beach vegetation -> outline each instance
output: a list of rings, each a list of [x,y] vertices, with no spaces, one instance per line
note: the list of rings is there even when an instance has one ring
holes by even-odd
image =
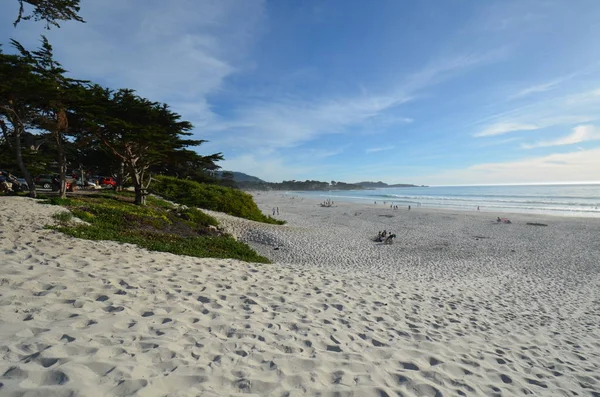
[[[73,219],[73,215],[71,212],[67,211],[63,211],[53,215],[53,218],[63,225],[68,223]]]
[[[147,206],[135,205],[135,193],[129,192],[102,193],[76,196],[66,199],[54,198],[47,200],[48,204],[61,205],[70,211],[64,213],[73,215],[87,223],[69,223],[62,212],[54,216],[60,223],[49,228],[77,238],[92,240],[109,240],[137,245],[148,250],[199,257],[224,258],[237,259],[250,262],[269,263],[268,259],[259,255],[250,247],[218,229],[218,221],[213,217],[197,209],[177,206],[155,197],[147,201]]]
[[[191,207],[196,207],[226,213],[238,217],[265,223],[274,224],[284,224],[285,222],[266,215],[262,213],[254,201],[251,195],[237,189],[216,185],[202,184],[194,181],[181,179],[167,176],[158,176],[154,178],[149,190],[166,199]]]

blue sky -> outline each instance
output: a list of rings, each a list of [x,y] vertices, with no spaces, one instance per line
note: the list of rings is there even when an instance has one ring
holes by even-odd
[[[388,183],[459,184],[600,181],[600,23],[600,2],[593,0],[494,1],[306,0],[265,1],[257,0],[130,0],[81,1],[81,13],[87,23],[66,22],[61,29],[43,30],[43,23],[25,22],[13,29],[17,0],[0,5],[0,36],[4,44],[13,37],[31,49],[37,45],[40,33],[48,35],[58,59],[75,77],[92,80],[113,88],[132,88],[150,99],[165,102],[195,125],[194,136],[211,141],[197,149],[201,154],[224,152],[222,168],[249,173],[269,181],[317,179],[344,181],[380,180]]]

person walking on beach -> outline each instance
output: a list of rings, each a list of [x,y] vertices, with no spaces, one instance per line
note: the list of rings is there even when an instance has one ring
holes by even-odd
[[[478,205],[477,207],[477,211],[480,211],[480,207]]]
[[[279,214],[279,208],[277,206],[276,210],[278,216]]]
[[[273,216],[275,216],[276,210],[275,206],[272,211]]]
[[[411,207],[409,204],[408,209],[410,212]]]

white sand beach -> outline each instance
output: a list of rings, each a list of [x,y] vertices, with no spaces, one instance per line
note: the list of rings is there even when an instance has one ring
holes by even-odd
[[[419,208],[392,210],[388,206],[336,203],[331,208],[319,207],[318,201],[262,192],[254,197],[266,215],[279,206],[279,218],[289,222],[282,226],[267,225],[215,213],[225,229],[275,262],[267,265],[228,260],[202,259],[148,251],[131,245],[75,239],[44,228],[62,208],[19,197],[1,197],[0,228],[0,396],[363,396],[600,396],[600,219],[445,211]],[[371,239],[383,228],[398,235],[392,246],[375,242]],[[512,224],[495,223],[496,216],[511,218]]]

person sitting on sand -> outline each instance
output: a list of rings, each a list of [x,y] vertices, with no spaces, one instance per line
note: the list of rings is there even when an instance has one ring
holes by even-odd
[[[396,238],[396,235],[390,233],[386,239],[384,240],[384,244],[392,244],[393,240],[391,239]]]
[[[503,220],[499,217],[497,219],[498,224],[499,223]]]

